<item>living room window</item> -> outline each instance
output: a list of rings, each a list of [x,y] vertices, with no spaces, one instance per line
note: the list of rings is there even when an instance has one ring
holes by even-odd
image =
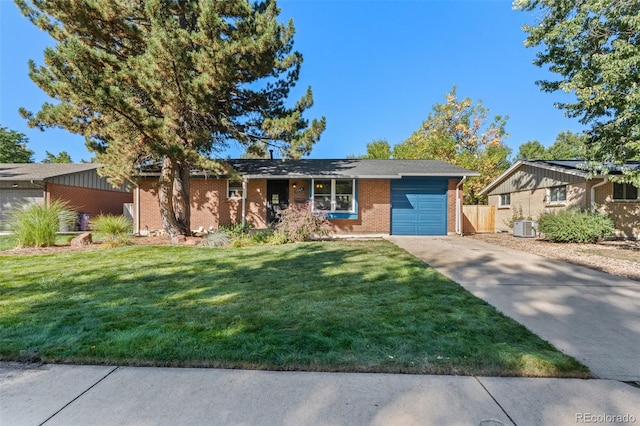
[[[355,212],[355,184],[353,179],[314,179],[312,183],[313,195],[313,211],[340,212]]]
[[[613,187],[613,196],[614,200],[621,200],[638,201],[638,188],[631,184],[627,183],[620,183],[614,182]]]
[[[228,198],[233,199],[242,198],[243,194],[243,185],[242,181],[238,180],[228,180]]]
[[[567,198],[566,195],[566,186],[555,186],[557,187],[553,187],[549,188],[549,198],[548,196],[549,203],[560,203],[565,202]]]

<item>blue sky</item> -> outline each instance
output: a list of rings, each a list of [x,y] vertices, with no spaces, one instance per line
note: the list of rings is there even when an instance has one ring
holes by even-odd
[[[309,85],[313,87],[315,103],[307,117],[327,117],[327,128],[311,154],[311,158],[343,158],[348,155],[365,153],[368,141],[386,138],[392,145],[403,141],[417,129],[436,103],[444,102],[444,96],[456,84],[458,96],[481,100],[491,115],[509,115],[506,144],[516,153],[519,145],[530,140],[538,140],[545,146],[552,144],[559,132],[569,130],[579,133],[584,127],[554,107],[554,102],[569,100],[568,95],[543,93],[535,84],[536,80],[554,77],[550,73],[533,65],[534,51],[524,47],[525,33],[520,29],[524,23],[534,23],[534,15],[512,10],[511,1],[501,0],[399,1],[279,0],[282,21],[293,18],[296,29],[295,48],[304,55],[301,77],[292,97],[293,102]],[[52,40],[21,16],[12,1],[0,0],[0,126],[26,134],[36,162],[42,160],[47,150],[54,153],[67,150],[75,161],[92,158],[81,137],[59,129],[29,129],[17,111],[20,106],[35,111],[48,99],[27,76],[29,58],[42,63],[44,49]],[[239,151],[233,148],[223,156],[237,157]]]

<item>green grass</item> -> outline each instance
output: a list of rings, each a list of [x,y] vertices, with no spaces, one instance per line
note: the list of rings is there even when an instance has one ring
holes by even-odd
[[[17,245],[15,237],[12,235],[0,235],[0,251],[14,248]]]
[[[0,256],[0,360],[41,359],[47,362],[96,363],[127,365],[200,366],[289,370],[428,373],[439,374],[589,377],[587,368],[567,356],[405,252],[385,241],[363,242],[319,242],[231,249],[168,246],[158,247],[135,246],[52,255]]]
[[[7,235],[0,235],[0,251],[13,249],[18,247],[18,242],[16,236],[12,234]],[[55,245],[65,245],[69,243],[71,239],[78,234],[57,234],[55,237]]]

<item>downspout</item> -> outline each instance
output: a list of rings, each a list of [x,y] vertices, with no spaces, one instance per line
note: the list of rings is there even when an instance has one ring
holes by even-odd
[[[460,187],[467,177],[468,176],[464,176],[456,186],[456,206],[455,229],[455,233],[458,235],[462,235],[462,228],[461,224],[462,220],[462,207],[459,194],[460,190]]]
[[[603,181],[597,184],[592,186],[590,192],[590,201],[591,209],[592,213],[594,213],[596,208],[595,197],[595,189],[607,183],[608,183],[608,176],[605,176]]]
[[[244,230],[244,228],[246,224],[246,204],[247,184],[247,180],[243,178],[242,185],[243,190],[242,193],[242,226]]]
[[[140,202],[140,189],[138,184],[136,184],[135,187],[136,200],[135,204],[136,206],[135,217],[134,234],[139,235],[140,235]]]

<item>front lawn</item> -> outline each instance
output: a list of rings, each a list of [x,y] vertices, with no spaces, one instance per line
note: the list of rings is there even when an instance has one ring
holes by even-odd
[[[49,255],[0,256],[0,359],[129,365],[196,366],[290,370],[424,373],[478,375],[555,376],[588,377],[588,369],[551,346],[470,293],[387,241],[363,242],[319,242],[231,249],[167,246],[137,246]]]

